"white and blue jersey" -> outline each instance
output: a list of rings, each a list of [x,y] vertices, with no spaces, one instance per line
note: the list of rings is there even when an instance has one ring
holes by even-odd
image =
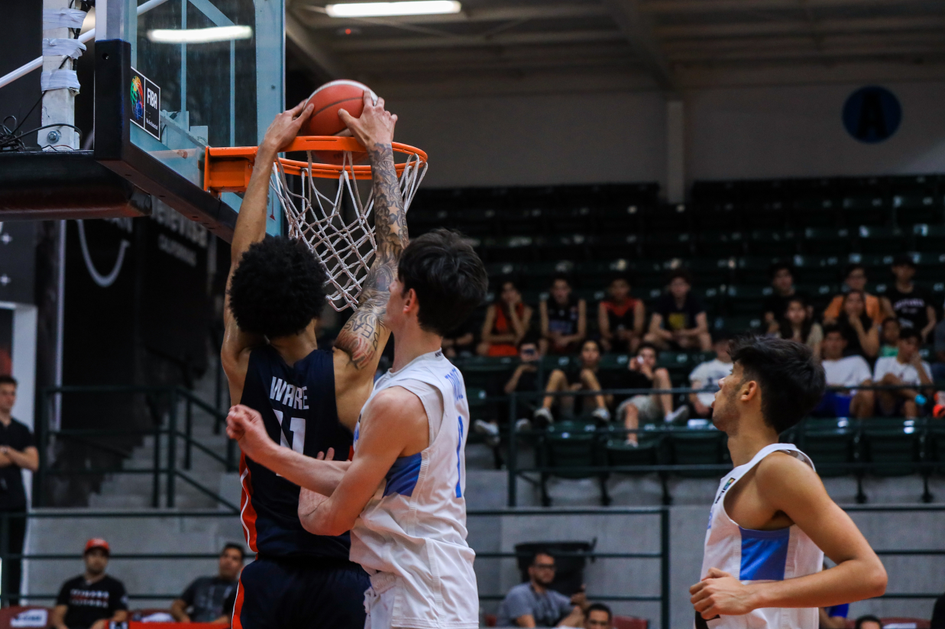
[[[464,448],[469,426],[469,411],[462,375],[443,355],[441,350],[419,356],[398,371],[389,371],[377,381],[365,409],[380,391],[393,387],[404,388],[419,397],[428,418],[429,444],[422,452],[397,459],[351,530],[351,560],[360,564],[371,576],[372,589],[366,593],[367,627],[400,627],[422,629],[474,629],[478,627],[479,612],[477,582],[473,567],[475,552],[466,544],[465,461]],[[355,431],[355,454],[358,446],[360,426]]]
[[[706,536],[701,578],[713,567],[728,573],[743,583],[762,581],[780,581],[822,571],[824,554],[796,524],[779,530],[761,531],[742,528],[730,518],[725,509],[724,501],[726,493],[764,458],[774,452],[783,452],[791,455],[813,468],[810,458],[791,444],[772,444],[759,451],[750,462],[735,468],[722,479],[710,512],[709,527]],[[696,612],[696,628],[727,629],[771,628],[784,629],[817,629],[819,624],[818,610],[814,608],[763,608],[738,616],[722,616],[706,621]]]

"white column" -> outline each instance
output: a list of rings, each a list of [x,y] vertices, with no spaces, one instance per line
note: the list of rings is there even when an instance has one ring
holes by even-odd
[[[76,91],[68,88],[62,89],[51,89],[45,92],[42,102],[41,124],[44,126],[58,123],[70,125],[74,124],[74,100]],[[69,126],[58,126],[41,129],[38,133],[37,143],[46,150],[68,151],[78,149],[78,134]],[[74,70],[75,62],[67,57],[56,55],[44,56],[42,71],[46,73],[60,70]],[[69,28],[59,28],[47,29],[44,22],[43,39],[71,39],[72,35]],[[43,10],[69,9],[69,0],[43,0]]]
[[[683,203],[685,199],[685,161],[684,106],[683,100],[678,97],[667,101],[666,119],[667,131],[667,202],[674,204]]]

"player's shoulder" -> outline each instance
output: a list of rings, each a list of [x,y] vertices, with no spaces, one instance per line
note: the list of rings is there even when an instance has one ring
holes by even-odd
[[[378,413],[399,415],[414,412],[418,409],[422,410],[422,405],[418,396],[406,388],[393,383],[392,385],[377,392],[371,400],[369,405],[372,412]]]
[[[813,469],[802,457],[807,457],[796,450],[789,450],[785,449],[773,451],[762,459],[755,468],[755,480],[763,490],[776,491],[806,480],[816,478],[816,473]]]

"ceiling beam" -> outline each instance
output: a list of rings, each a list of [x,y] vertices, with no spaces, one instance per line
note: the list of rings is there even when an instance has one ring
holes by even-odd
[[[679,87],[668,60],[661,48],[655,35],[650,19],[641,12],[641,2],[637,0],[605,0],[605,4],[609,7],[614,18],[626,37],[636,56],[660,88],[668,92],[674,93],[678,91]]]
[[[590,30],[592,31],[573,31],[526,33],[502,35],[492,37],[472,36],[412,37],[365,40],[349,39],[335,42],[332,47],[332,51],[347,53],[386,50],[417,50],[422,49],[471,48],[544,45],[576,43],[592,43],[624,40],[624,36],[618,31]]]
[[[285,24],[286,44],[293,47],[302,57],[318,78],[326,81],[341,78],[348,76],[348,71],[345,65],[335,54],[318,43],[315,38],[298,19],[290,11],[286,10],[285,15]]]
[[[296,8],[301,19],[311,28],[335,29],[343,26],[361,22],[372,25],[380,25],[396,27],[408,24],[419,25],[544,20],[568,19],[605,16],[609,14],[605,6],[597,4],[550,4],[537,7],[523,6],[497,7],[484,7],[480,9],[464,8],[461,13],[378,18],[348,18],[342,19],[328,17],[321,6],[297,4]]]

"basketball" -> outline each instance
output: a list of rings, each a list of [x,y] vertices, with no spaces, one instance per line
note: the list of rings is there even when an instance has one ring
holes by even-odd
[[[355,118],[360,117],[363,110],[363,95],[365,91],[370,92],[373,102],[377,103],[377,95],[367,86],[359,82],[348,80],[335,80],[320,86],[307,101],[315,106],[310,118],[301,126],[300,135],[323,136],[334,136],[348,128],[338,115],[339,109],[344,109]],[[337,164],[343,163],[344,153],[340,151],[316,151],[316,156],[326,163]],[[367,157],[366,153],[351,153],[354,163],[363,162]]]

